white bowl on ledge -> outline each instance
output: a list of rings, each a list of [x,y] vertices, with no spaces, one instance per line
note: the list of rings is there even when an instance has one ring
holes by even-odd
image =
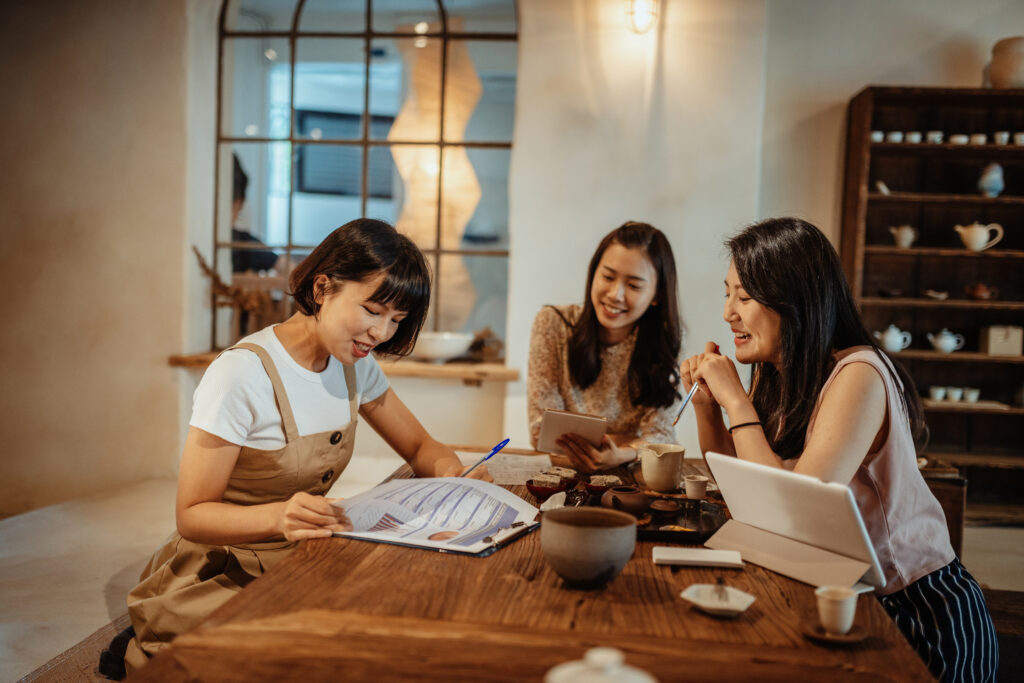
[[[474,334],[457,332],[428,332],[424,331],[419,334],[412,356],[416,359],[434,362],[443,362],[463,355],[469,348],[474,338]]]

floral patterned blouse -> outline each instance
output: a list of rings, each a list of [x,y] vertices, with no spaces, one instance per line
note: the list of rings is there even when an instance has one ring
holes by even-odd
[[[597,380],[584,390],[573,383],[568,362],[568,344],[571,333],[570,325],[577,321],[582,311],[581,305],[546,306],[537,314],[532,327],[529,357],[527,385],[528,417],[532,445],[536,448],[544,409],[554,409],[607,417],[608,433],[624,437],[620,445],[635,447],[644,443],[678,443],[672,422],[678,409],[679,399],[671,406],[659,408],[634,405],[629,396],[627,374],[637,335],[636,328],[623,342],[602,348],[600,355],[601,369]]]

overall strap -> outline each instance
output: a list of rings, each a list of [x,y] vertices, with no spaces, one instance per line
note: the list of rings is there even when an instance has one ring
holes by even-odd
[[[295,441],[299,435],[294,416],[280,377],[276,367],[267,350],[256,344],[245,342],[234,345],[231,349],[244,349],[255,353],[262,363],[273,386],[276,401],[281,417],[286,444]]]
[[[358,418],[358,414],[359,408],[356,381],[356,374],[354,365],[343,364],[344,376],[348,393],[350,412],[350,424],[355,425]]]

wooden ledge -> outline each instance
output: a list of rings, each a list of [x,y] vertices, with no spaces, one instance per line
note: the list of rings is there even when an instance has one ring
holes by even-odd
[[[474,363],[464,362],[442,363],[431,363],[407,359],[396,361],[380,361],[380,366],[387,377],[408,377],[434,379],[459,379],[468,384],[478,385],[484,381],[516,382],[519,378],[519,371],[499,363]],[[205,368],[218,356],[219,350],[194,354],[170,356],[168,363],[173,367],[196,368]]]

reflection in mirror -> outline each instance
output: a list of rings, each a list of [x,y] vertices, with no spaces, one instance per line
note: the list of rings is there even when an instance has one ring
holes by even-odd
[[[234,272],[251,269],[256,271],[273,269],[274,263],[267,264],[268,256],[257,256],[255,252],[264,251],[264,245],[272,247],[279,256],[287,244],[287,198],[289,190],[289,156],[290,144],[286,142],[265,143],[261,142],[243,143],[221,143],[218,153],[221,172],[218,187],[217,239],[219,243],[238,243],[237,255],[231,259]]]
[[[296,137],[317,140],[359,140],[362,136],[362,119],[365,84],[365,70],[363,61],[364,43],[362,39],[336,39],[299,39],[296,45],[295,94]]]
[[[462,230],[448,221],[464,218],[461,211],[454,205],[466,201],[456,177],[452,183],[446,165],[443,183],[442,198],[444,209],[442,213],[442,248],[450,250],[508,250],[508,176],[511,153],[509,149],[465,148],[446,148],[445,155],[458,151],[464,151],[473,170],[479,192],[479,198]]]
[[[232,38],[224,40],[223,74],[221,96],[222,117],[221,130],[225,137],[284,138],[289,137],[290,115],[290,72],[288,40],[283,38]]]
[[[374,0],[373,4],[372,27],[375,32],[419,33],[427,33],[424,25],[440,21],[436,0]]]
[[[336,0],[307,0],[303,5],[298,27],[300,32],[333,32],[352,33],[363,32],[366,27],[365,9],[366,5],[365,0],[347,0],[343,2]]]
[[[394,192],[393,211],[397,213],[394,223],[397,229],[408,236],[422,249],[433,249],[437,247],[437,221],[438,187],[441,153],[440,147],[433,145],[394,145],[389,148],[394,162],[389,166],[395,170],[392,176]],[[374,216],[368,206],[368,216]]]
[[[224,19],[226,30],[238,32],[253,32],[286,31],[291,30],[293,14],[298,0],[229,0],[225,9]],[[308,4],[314,0],[306,0]]]
[[[508,286],[508,258],[504,256],[464,256],[441,254],[439,273],[435,278],[441,281],[439,318],[437,329],[441,331],[459,331],[478,332],[488,326],[497,338],[504,339],[506,330],[506,313]],[[434,316],[432,311],[427,327],[432,329]]]
[[[359,146],[349,145],[297,145],[295,181],[296,185],[292,200],[292,244],[315,247],[334,229],[347,222],[362,215],[361,199],[362,154]]]
[[[461,26],[459,30],[475,33],[515,33],[517,29],[515,4],[514,0],[443,0],[449,19],[455,18],[461,21]]]
[[[454,40],[449,43],[448,72],[446,83],[449,98],[459,96],[465,77],[460,68],[460,60],[464,58],[473,70],[474,78],[480,85],[480,91],[470,110],[471,114],[467,122],[459,123],[450,119],[453,115],[446,108],[445,139],[449,141],[479,141],[508,142],[512,141],[516,82],[517,45],[513,42],[497,41],[470,41]]]
[[[425,39],[421,47],[417,39],[377,39],[372,42],[370,85],[370,110],[374,117],[389,117],[393,120],[405,111],[400,131],[392,135],[391,126],[371,128],[371,138],[398,141],[438,141],[440,133],[439,97],[441,85],[440,62],[440,39]]]

